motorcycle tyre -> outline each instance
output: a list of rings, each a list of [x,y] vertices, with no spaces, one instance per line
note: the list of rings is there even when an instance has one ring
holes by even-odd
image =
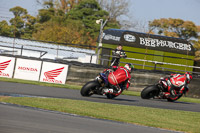
[[[141,98],[144,99],[149,99],[155,97],[153,96],[158,96],[159,92],[159,90],[156,85],[150,85],[152,86],[148,86],[142,90],[141,94]]]
[[[92,94],[89,93],[96,88],[98,85],[99,87],[99,83],[98,83],[95,81],[91,81],[89,82],[88,82],[82,87],[80,92],[82,96],[88,97],[94,94],[90,93]]]
[[[180,96],[175,100],[173,100],[169,98],[166,100],[169,102],[173,102],[177,100],[182,97],[182,95]]]

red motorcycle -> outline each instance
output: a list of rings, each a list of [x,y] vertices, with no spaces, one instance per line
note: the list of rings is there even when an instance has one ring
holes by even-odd
[[[95,80],[87,82],[83,87],[82,87],[80,92],[82,96],[88,97],[94,94],[101,95],[106,95],[108,99],[112,99],[116,97],[116,95],[113,95],[115,94],[110,92],[106,93],[105,92],[104,90],[107,89],[109,89],[113,87],[111,86],[110,85],[107,78],[106,74],[102,73],[100,73],[99,76],[97,76]],[[122,93],[123,89],[124,91],[123,84],[119,85],[119,86],[121,90]]]
[[[144,88],[141,93],[141,98],[144,99],[149,99],[153,98],[154,99],[159,99],[157,98],[162,99],[166,99],[170,102],[173,102],[177,100],[182,97],[182,95],[179,96],[178,99],[174,100],[173,100],[169,98],[163,97],[163,93],[168,92],[168,90],[164,89],[164,88],[161,84],[157,83],[159,84],[151,85],[150,85]],[[177,88],[177,89],[174,90],[177,92],[178,95],[180,89]]]

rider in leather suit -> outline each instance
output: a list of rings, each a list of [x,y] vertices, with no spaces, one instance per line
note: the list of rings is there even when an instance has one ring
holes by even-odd
[[[127,90],[129,88],[130,84],[131,77],[130,73],[131,73],[134,67],[131,63],[126,64],[124,67],[118,66],[120,67],[114,66],[113,65],[112,70],[110,69],[104,70],[105,72],[109,72],[108,76],[108,80],[110,84],[109,84],[111,89],[106,89],[105,88],[104,93],[111,93],[115,95],[116,96],[120,95],[122,91],[123,88],[123,90],[125,89]]]
[[[176,100],[181,97],[181,96],[187,92],[188,92],[188,85],[192,79],[192,75],[190,73],[186,72],[184,75],[178,74],[171,74],[171,76],[169,77],[161,78],[159,82],[160,82],[160,83],[167,92],[164,92],[162,96],[162,98],[167,98],[172,100]]]

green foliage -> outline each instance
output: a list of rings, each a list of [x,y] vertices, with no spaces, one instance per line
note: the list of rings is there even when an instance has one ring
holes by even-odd
[[[19,17],[27,14],[28,13],[27,10],[19,6],[17,6],[15,7],[10,9],[9,11],[11,11],[14,15],[15,17]]]
[[[0,22],[0,35],[3,36],[11,36],[11,26],[8,25],[7,21],[4,20]]]
[[[53,21],[49,21],[39,26],[38,31],[39,32],[34,33],[33,36],[34,39],[39,40],[51,41],[55,42],[64,43],[83,44],[86,43],[86,38],[84,38],[84,27],[82,26],[80,21],[70,20],[65,20],[65,21],[61,23],[51,20]]]
[[[32,34],[34,30],[34,25],[36,22],[36,18],[28,14],[27,10],[21,7],[17,6],[15,7],[10,9],[10,10],[14,15],[15,17],[9,20],[11,25],[7,25],[9,24],[5,21],[0,22],[0,27],[1,27],[0,31],[0,35],[7,36],[15,37],[20,38],[20,37],[31,38]]]
[[[200,26],[196,26],[193,22],[189,21],[185,21],[181,19],[176,19],[168,18],[170,19],[162,18],[160,19],[156,19],[152,21],[149,23],[149,27],[151,28],[153,32],[158,33],[158,34],[173,37],[182,38],[188,40],[194,44],[193,46],[197,52],[195,54],[195,60],[199,60],[200,52],[199,52],[196,50],[200,50],[200,41],[198,40],[193,40],[196,39],[200,39],[200,35],[199,37],[198,34],[200,31]]]
[[[108,17],[108,12],[102,10],[99,5],[97,1],[95,0],[83,0],[85,1],[81,1],[74,9],[70,10],[67,14],[67,18],[70,19],[77,20],[81,20],[85,28],[85,34],[88,33],[92,38],[96,38],[98,33],[99,33],[99,28],[100,26],[96,24],[96,20],[103,19],[101,18],[106,19],[107,15]]]
[[[171,18],[167,19],[166,18],[162,18],[160,19],[156,19],[152,21],[149,23],[149,27],[155,32],[157,32],[159,34],[172,37],[177,37],[185,39],[197,38],[198,36],[197,31],[197,27],[193,22],[189,21],[185,21],[181,19],[175,19]]]
[[[96,41],[100,30],[100,25],[96,24],[96,20],[102,19],[107,20],[109,13],[103,10],[102,10],[100,6],[96,0],[72,0],[68,1],[64,0],[58,1],[49,0],[44,2],[43,9],[38,10],[38,14],[36,18],[28,14],[27,10],[21,7],[17,6],[9,10],[14,14],[14,18],[10,19],[10,25],[5,21],[0,22],[0,35],[9,36],[20,38],[36,39],[37,40],[52,41],[66,43],[74,43],[92,45],[96,45]],[[112,28],[119,28],[119,24],[116,20],[116,22],[107,22],[105,29]]]
[[[52,19],[55,15],[55,11],[53,2],[51,1],[47,2],[44,2],[45,9],[44,7],[44,9],[40,9],[39,11],[38,18],[37,18],[39,23],[43,23],[48,21]]]
[[[71,2],[70,0],[70,4],[74,5],[70,9],[66,14],[64,13],[62,8],[59,9],[54,7],[54,3],[50,2],[45,3],[46,8],[44,9],[39,10],[39,13],[37,19],[40,24],[38,25],[36,30],[37,32],[33,34],[33,39],[44,40],[67,43],[75,43],[91,45],[96,45],[97,36],[98,36],[100,28],[100,25],[96,24],[96,20],[103,19],[105,20],[108,16],[109,15],[107,11],[102,10],[97,1],[95,0],[79,0],[77,3],[72,0]],[[109,27],[105,27],[105,29],[108,28],[119,28],[118,23],[112,23],[108,22]]]

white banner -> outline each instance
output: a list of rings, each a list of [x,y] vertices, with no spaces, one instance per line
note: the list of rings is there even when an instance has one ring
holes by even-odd
[[[10,57],[0,56],[0,77],[12,78],[14,69],[15,59],[16,58]]]
[[[68,71],[68,65],[62,64],[53,63],[47,62],[43,62],[42,70],[40,80],[42,82],[56,83],[61,84],[65,84],[66,79]]]
[[[32,60],[27,59],[23,59],[17,58],[15,70],[14,78],[20,79],[29,80],[39,81],[40,69],[41,71],[41,65],[42,61]]]

